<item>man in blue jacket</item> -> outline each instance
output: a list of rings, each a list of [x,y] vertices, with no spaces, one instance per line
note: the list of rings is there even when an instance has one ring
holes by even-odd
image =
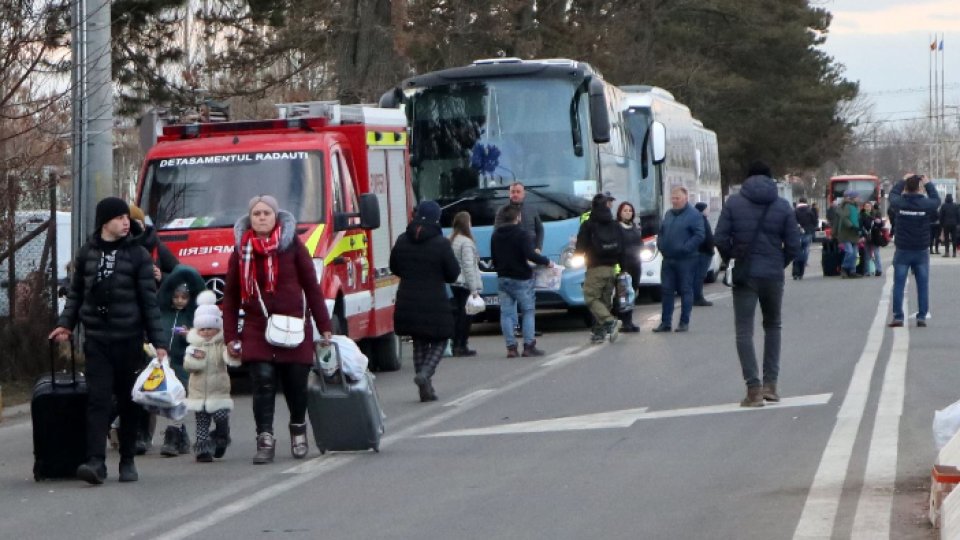
[[[896,183],[889,194],[890,211],[894,217],[895,239],[893,302],[893,318],[888,327],[904,327],[903,297],[908,271],[912,270],[917,286],[918,304],[917,327],[926,327],[926,317],[928,313],[929,259],[928,248],[930,244],[931,224],[940,204],[940,199],[935,187],[925,176],[913,174]],[[921,190],[927,191],[925,196]]]
[[[652,331],[657,332],[669,332],[671,329],[675,295],[679,291],[681,298],[681,313],[676,332],[687,332],[694,299],[693,282],[699,260],[699,248],[705,237],[704,221],[702,215],[688,203],[688,193],[685,187],[677,186],[671,190],[671,209],[666,212],[662,221],[657,241],[658,248],[663,256],[661,267],[662,311],[661,324]]]
[[[764,405],[764,400],[776,402],[780,400],[777,390],[780,361],[781,337],[781,311],[784,286],[784,270],[800,253],[800,233],[794,211],[789,202],[779,196],[768,165],[756,161],[749,168],[748,177],[743,183],[739,192],[729,197],[721,212],[714,237],[716,246],[724,260],[735,259],[738,264],[749,259],[749,272],[744,283],[734,285],[733,294],[737,350],[747,391],[746,397],[740,404],[745,407],[759,407]],[[764,343],[762,376],[759,372],[753,340],[755,310],[759,302],[763,316]]]

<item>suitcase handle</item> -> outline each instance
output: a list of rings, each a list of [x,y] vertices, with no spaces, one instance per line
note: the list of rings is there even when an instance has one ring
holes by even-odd
[[[72,338],[68,340],[70,345],[70,349],[72,381],[69,383],[64,383],[60,386],[76,386],[77,380],[76,359],[74,342]],[[55,368],[56,352],[55,341],[51,339],[49,342],[51,384],[54,386],[58,385],[55,375]]]
[[[345,391],[349,391],[349,387],[347,383],[345,374],[344,374],[341,360],[340,351],[338,344],[332,341],[328,341],[329,345],[333,347],[336,355],[337,366],[340,376],[340,384]],[[313,370],[318,376],[319,381],[320,379],[321,388],[326,389],[326,384],[325,377],[315,346],[314,351],[314,363]]]

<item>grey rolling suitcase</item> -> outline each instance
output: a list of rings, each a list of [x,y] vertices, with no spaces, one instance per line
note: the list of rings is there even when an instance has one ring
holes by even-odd
[[[308,413],[317,446],[321,454],[331,451],[347,451],[372,450],[379,452],[380,439],[384,431],[382,412],[376,392],[373,375],[365,372],[364,380],[354,383],[348,382],[339,367],[339,353],[337,356],[338,368],[333,376],[326,375],[317,361],[310,373],[308,384]]]

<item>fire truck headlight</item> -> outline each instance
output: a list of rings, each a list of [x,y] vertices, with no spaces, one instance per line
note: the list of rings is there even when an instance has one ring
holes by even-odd
[[[324,264],[322,259],[313,259],[313,263],[315,271],[317,277],[317,281],[319,284],[322,280]]]

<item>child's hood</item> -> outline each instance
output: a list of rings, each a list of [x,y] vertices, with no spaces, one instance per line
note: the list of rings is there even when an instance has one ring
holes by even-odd
[[[196,307],[196,296],[205,289],[205,284],[202,277],[197,270],[187,265],[179,264],[166,276],[165,276],[158,289],[158,303],[161,311],[168,312],[174,311],[172,304],[174,293],[177,287],[186,282],[190,293],[190,299],[185,310],[192,314]]]
[[[212,338],[210,340],[206,340],[198,334],[198,328],[191,328],[189,331],[186,339],[189,344],[196,347],[223,344],[223,331],[221,330]]]

